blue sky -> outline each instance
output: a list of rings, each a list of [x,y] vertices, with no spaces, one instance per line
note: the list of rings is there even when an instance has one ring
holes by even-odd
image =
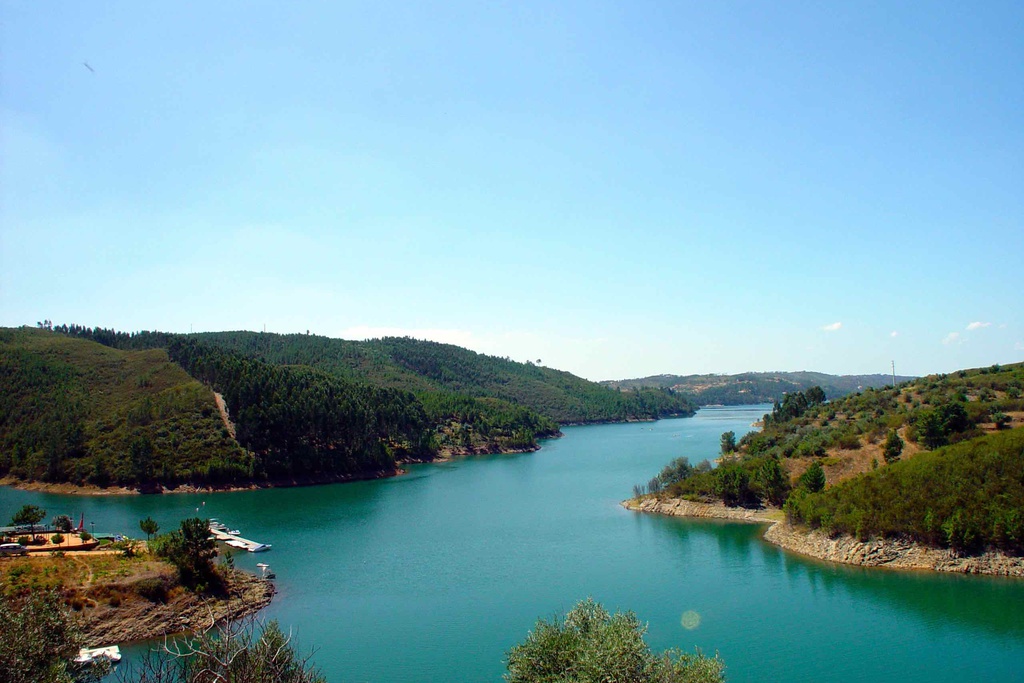
[[[399,333],[451,342],[490,354],[536,360],[595,380],[652,374],[806,369],[835,373],[897,372],[921,374],[1024,360],[1024,5],[1017,3],[480,2],[406,3],[0,2],[0,325],[32,324],[41,319],[122,329],[299,331],[351,338]]]

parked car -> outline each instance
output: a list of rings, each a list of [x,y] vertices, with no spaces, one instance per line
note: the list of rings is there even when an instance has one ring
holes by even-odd
[[[0,556],[17,555],[27,555],[28,551],[26,547],[17,543],[5,543],[0,545]]]

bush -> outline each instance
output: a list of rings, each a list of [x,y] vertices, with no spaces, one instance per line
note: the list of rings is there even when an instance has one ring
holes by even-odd
[[[215,571],[213,561],[216,551],[214,543],[209,537],[209,525],[207,521],[197,518],[190,518],[182,521],[178,530],[154,540],[154,551],[174,565],[178,571],[179,579],[184,586],[197,592],[220,589],[222,582]]]
[[[274,620],[264,626],[253,618],[226,624],[201,633],[194,638],[182,639],[131,664],[126,671],[118,673],[123,679],[145,683],[197,683],[211,681],[230,681],[234,683],[326,683],[326,679],[309,663],[309,657],[302,658],[295,652],[290,635],[285,635]]]
[[[135,593],[147,600],[154,603],[167,603],[169,591],[167,583],[163,580],[159,578],[146,578],[138,581],[131,587]]]
[[[83,642],[75,621],[65,608],[56,592],[37,591],[25,596],[16,597],[0,594],[0,649],[0,674],[7,683],[63,683],[74,679],[68,666]]]
[[[523,644],[514,646],[507,654],[507,672],[504,678],[509,683],[554,683],[560,681],[583,683],[629,682],[636,683],[718,683],[724,680],[722,673],[725,665],[717,658],[707,658],[700,654],[686,655],[674,649],[659,656],[652,653],[643,638],[646,628],[632,612],[610,614],[598,603],[588,599],[577,604],[563,619],[550,622],[540,619]]]
[[[725,505],[732,506],[749,505],[757,502],[757,497],[750,487],[750,475],[741,464],[726,464],[719,467],[715,472],[715,493],[720,496]]]
[[[687,478],[693,473],[694,469],[690,464],[686,457],[681,457],[675,459],[663,468],[658,478],[662,487],[667,487],[672,485]]]
[[[904,443],[895,430],[890,430],[883,448],[883,455],[887,463],[891,463],[897,460],[902,452]]]

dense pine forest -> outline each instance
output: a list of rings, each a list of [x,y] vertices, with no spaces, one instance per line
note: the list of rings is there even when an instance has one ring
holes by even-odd
[[[737,444],[732,433],[723,434],[721,464],[715,469],[708,462],[693,467],[684,457],[673,462],[651,481],[635,488],[635,493],[709,501],[719,499],[729,505],[754,507],[765,504],[782,505],[791,521],[836,534],[848,534],[860,538],[905,536],[927,545],[949,547],[968,553],[995,547],[1014,554],[1024,554],[1024,406],[1024,363],[931,376],[893,387],[866,390],[831,402],[820,387],[785,395],[764,418],[764,429],[747,434]]]
[[[309,335],[280,335],[238,332],[179,335],[156,332],[135,333],[46,323],[34,329],[3,330],[0,339],[0,366],[4,409],[0,424],[0,475],[32,480],[146,488],[179,484],[214,485],[294,479],[322,480],[393,473],[401,461],[427,461],[443,455],[536,450],[540,438],[558,436],[559,423],[643,420],[694,413],[691,402],[669,390],[616,391],[553,369],[478,354],[455,346],[395,338],[358,343]],[[212,392],[222,395],[230,420],[223,419]]]

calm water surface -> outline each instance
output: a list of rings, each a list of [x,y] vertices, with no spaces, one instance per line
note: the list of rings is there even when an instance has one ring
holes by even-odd
[[[523,639],[539,616],[551,617],[590,595],[612,609],[631,609],[649,624],[648,640],[656,650],[672,647],[722,654],[730,681],[1024,681],[1024,581],[859,569],[806,560],[762,542],[760,526],[645,516],[622,509],[618,503],[671,459],[685,454],[693,463],[716,454],[721,432],[745,433],[766,407],[702,409],[695,418],[648,423],[569,428],[534,454],[477,457],[446,464],[414,466],[408,475],[386,480],[341,485],[235,493],[163,496],[67,497],[0,489],[0,519],[5,520],[21,505],[29,502],[96,522],[96,530],[138,533],[138,520],[150,514],[167,530],[197,510],[242,529],[244,536],[274,545],[268,554],[236,554],[236,565],[253,570],[257,561],[268,561],[277,573],[279,593],[266,615],[295,630],[301,648],[317,647],[314,659],[332,681],[501,681],[504,651]],[[698,613],[697,628],[683,628],[683,613]]]

